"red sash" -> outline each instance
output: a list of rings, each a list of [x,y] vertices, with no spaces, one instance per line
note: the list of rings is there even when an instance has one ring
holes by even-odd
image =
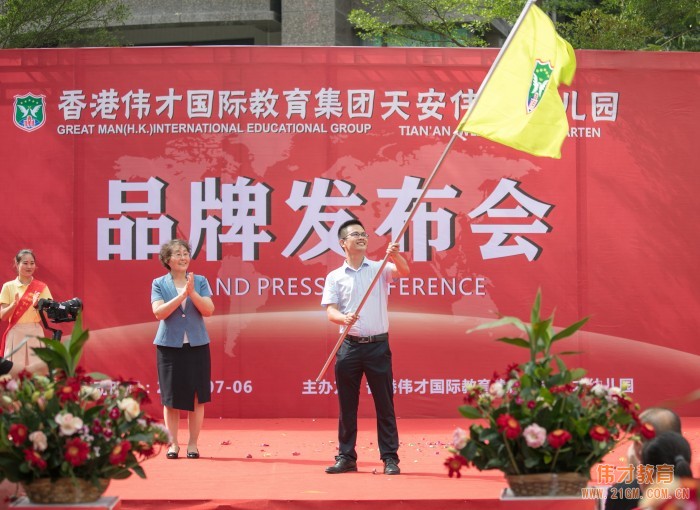
[[[10,330],[16,325],[19,320],[32,304],[34,292],[41,292],[46,288],[46,284],[36,279],[33,279],[28,286],[20,300],[17,304],[9,321],[9,324],[0,341],[0,357],[4,356],[4,352],[6,343],[6,338]]]

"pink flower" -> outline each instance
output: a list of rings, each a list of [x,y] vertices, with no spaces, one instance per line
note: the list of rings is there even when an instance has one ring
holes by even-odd
[[[54,420],[59,426],[61,435],[67,436],[71,436],[83,427],[83,422],[78,416],[74,416],[70,413],[60,413],[56,415]]]
[[[498,398],[502,398],[505,394],[505,388],[503,383],[499,381],[495,381],[497,382],[492,383],[489,388],[489,392],[493,397]]]
[[[48,446],[48,441],[46,435],[41,431],[35,431],[28,435],[29,439],[32,443],[34,450],[41,451],[45,451]]]
[[[546,439],[546,429],[536,424],[532,424],[524,429],[523,434],[525,438],[527,445],[532,448],[537,448],[541,447],[544,443]]]
[[[452,441],[452,445],[455,449],[460,450],[466,446],[467,441],[468,437],[466,431],[458,427],[453,433]]]

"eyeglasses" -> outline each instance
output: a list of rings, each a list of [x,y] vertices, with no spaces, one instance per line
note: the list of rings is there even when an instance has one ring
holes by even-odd
[[[354,239],[363,238],[368,238],[369,234],[366,232],[352,232],[343,238],[343,239],[347,239],[349,237],[356,238]]]
[[[191,255],[187,252],[176,252],[178,253],[173,253],[171,254],[171,258],[180,259],[185,258],[189,258],[190,256]]]

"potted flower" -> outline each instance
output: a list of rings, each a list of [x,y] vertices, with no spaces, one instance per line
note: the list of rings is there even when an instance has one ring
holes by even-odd
[[[82,329],[82,317],[78,315],[71,337],[63,343],[54,339],[42,339],[46,347],[35,349],[36,354],[49,365],[49,376],[21,372],[16,379],[5,375],[0,380],[0,479],[22,484],[30,500],[35,503],[71,503],[97,500],[106,489],[110,479],[127,478],[133,473],[145,478],[140,462],[155,454],[157,449],[169,442],[168,432],[142,411],[141,406],[149,401],[144,389],[132,381],[109,381],[99,374],[87,375],[78,365],[89,332]]]
[[[618,388],[607,388],[584,377],[585,371],[581,368],[569,369],[560,357],[550,351],[553,344],[576,333],[587,322],[585,318],[556,333],[553,327],[553,315],[545,320],[540,317],[540,295],[538,291],[528,324],[515,317],[506,317],[480,326],[471,331],[510,325],[525,333],[526,338],[510,337],[499,338],[498,341],[530,350],[530,358],[526,363],[509,365],[501,375],[495,374],[488,389],[478,386],[468,387],[464,404],[458,408],[464,417],[474,421],[467,432],[459,428],[454,433],[451,451],[456,454],[445,462],[450,476],[459,475],[461,467],[471,465],[480,470],[497,469],[503,471],[515,496],[578,495],[590,478],[590,469],[621,441],[634,434],[653,437],[653,428],[639,421],[637,404]]]

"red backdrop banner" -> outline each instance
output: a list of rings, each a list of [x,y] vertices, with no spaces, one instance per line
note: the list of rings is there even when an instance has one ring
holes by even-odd
[[[217,311],[207,322],[212,339],[214,394],[208,417],[329,417],[337,414],[333,369],[319,382],[314,381],[338,337],[338,328],[327,321],[319,300],[326,273],[343,263],[336,232],[343,220],[358,216],[370,234],[370,255],[378,260],[398,231],[495,57],[494,50],[387,48],[202,47],[1,51],[0,59],[3,209],[1,260],[7,261],[5,281],[13,277],[10,260],[21,247],[35,249],[40,276],[58,301],[81,297],[91,335],[84,358],[88,369],[142,380],[158,404],[153,338],[157,327],[149,301],[151,280],[165,272],[156,257],[160,244],[175,236],[191,240],[195,254],[190,269],[209,278]],[[698,402],[674,402],[700,387],[700,306],[696,194],[700,192],[697,156],[700,57],[693,53],[577,52],[578,70],[572,86],[561,89],[571,127],[559,160],[534,157],[471,135],[455,143],[401,242],[413,271],[391,289],[390,314],[397,411],[401,417],[456,417],[466,383],[486,384],[511,361],[523,361],[528,353],[493,341],[497,332],[466,333],[471,327],[502,314],[527,318],[538,287],[542,289],[544,312],[556,309],[555,324],[559,328],[590,315],[584,331],[562,344],[571,366],[583,366],[592,379],[628,390],[642,405],[674,405],[683,414],[699,414]],[[360,414],[372,415],[371,400],[364,389]]]

